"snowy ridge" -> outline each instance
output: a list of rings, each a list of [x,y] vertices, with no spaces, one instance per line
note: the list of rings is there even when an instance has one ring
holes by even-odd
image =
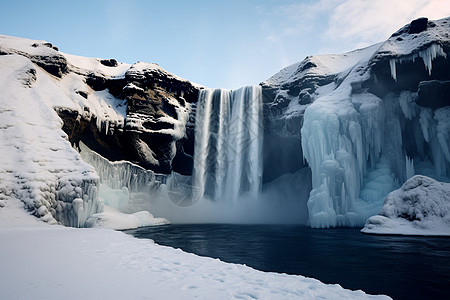
[[[277,86],[281,86],[298,80],[308,76],[320,76],[333,75],[343,73],[348,73],[360,60],[365,58],[374,54],[377,49],[381,46],[381,42],[372,46],[342,54],[330,54],[309,56],[301,62],[293,64],[283,69],[264,82],[267,84]]]

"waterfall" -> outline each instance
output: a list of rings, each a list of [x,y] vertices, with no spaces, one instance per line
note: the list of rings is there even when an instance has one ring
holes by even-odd
[[[219,201],[234,201],[241,195],[247,193],[254,197],[258,196],[261,188],[262,168],[262,140],[263,132],[262,121],[262,95],[260,86],[249,86],[233,91],[222,89],[207,89],[200,91],[197,107],[196,118],[195,137],[194,160],[193,185],[199,192],[200,196]]]

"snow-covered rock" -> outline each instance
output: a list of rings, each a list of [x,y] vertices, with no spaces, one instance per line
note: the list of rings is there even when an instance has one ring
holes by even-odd
[[[61,130],[62,122],[53,108],[63,106],[78,110],[77,104],[60,89],[50,75],[34,64],[26,57],[14,54],[0,56],[0,166],[0,199],[4,201],[13,198],[19,199],[25,203],[25,207],[36,216],[49,223],[54,223],[58,222],[69,226],[83,226],[87,218],[102,209],[102,204],[98,199],[97,194],[98,176],[92,167],[83,161],[80,156],[71,146],[65,133]]]
[[[137,63],[132,65],[120,63],[113,59],[102,59],[81,57],[60,52],[57,47],[47,42],[0,35],[0,83],[2,90],[0,97],[0,128],[2,161],[0,191],[1,202],[13,196],[25,202],[27,208],[47,222],[81,227],[91,215],[102,211],[102,204],[97,196],[99,179],[92,167],[85,163],[71,145],[80,150],[80,141],[112,160],[127,160],[159,172],[170,173],[172,169],[187,172],[191,172],[193,150],[186,154],[182,143],[187,140],[186,126],[200,86],[171,74],[156,64]],[[177,154],[184,160],[177,159],[174,168],[171,164]],[[151,182],[155,177],[152,171],[147,172],[153,176]],[[150,179],[144,176],[141,181]]]
[[[416,175],[404,183],[402,187],[390,193],[386,198],[383,206],[379,214],[371,217],[366,222],[365,227],[361,230],[363,233],[380,234],[413,235],[450,235],[450,183],[442,183],[426,176]]]
[[[269,130],[285,137],[298,135],[302,145],[296,149],[298,154],[303,155],[311,169],[313,186],[308,203],[310,224],[314,227],[351,226],[362,226],[367,218],[375,214],[380,210],[385,196],[415,174],[423,174],[444,181],[450,181],[450,162],[449,113],[447,89],[450,71],[450,18],[434,21],[424,19],[416,20],[394,33],[386,42],[341,55],[325,55],[309,57],[302,62],[286,68],[262,84]],[[266,134],[264,151],[268,151],[266,146],[274,134]],[[276,149],[284,150],[286,146],[277,144]],[[299,127],[290,126],[292,118]],[[294,156],[294,149],[290,149],[288,157]],[[305,167],[300,163],[296,163],[297,168]]]

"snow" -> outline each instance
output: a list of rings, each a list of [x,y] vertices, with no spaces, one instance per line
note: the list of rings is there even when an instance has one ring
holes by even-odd
[[[121,211],[105,205],[103,212],[94,214],[85,222],[85,227],[102,228],[106,228],[118,230],[122,230],[133,229],[141,227],[150,226],[171,224],[168,220],[164,218],[155,218],[150,212],[146,211],[140,211],[135,213],[129,214],[122,213]],[[114,194],[118,192],[113,191]]]
[[[48,225],[27,214],[18,200],[8,200],[5,207],[0,209],[0,264],[2,268],[0,275],[0,289],[4,299],[157,299],[350,299],[391,299],[386,296],[370,296],[361,291],[346,290],[338,285],[326,285],[317,280],[300,276],[262,272],[243,265],[224,263],[217,259],[208,258],[186,253],[180,250],[158,245],[147,239],[138,239],[123,233],[111,230],[91,228],[87,229],[69,228],[56,225]]]
[[[75,104],[55,83],[49,76],[25,57],[16,55],[0,56],[0,122],[0,154],[0,166],[0,195],[7,200],[11,197],[17,197],[25,203],[27,208],[43,220],[50,223],[60,222],[70,226],[82,226],[87,218],[92,214],[101,210],[102,204],[97,199],[97,187],[98,177],[91,166],[82,161],[80,157],[67,140],[66,134],[61,130],[62,122],[52,107],[63,107],[76,108]]]
[[[0,200],[4,201],[14,197],[21,199],[34,215],[49,223],[59,223],[70,226],[83,227],[87,219],[103,210],[103,203],[98,196],[99,178],[93,167],[82,160],[79,154],[72,148],[67,136],[62,130],[62,121],[56,113],[60,109],[73,111],[86,120],[94,119],[99,130],[109,134],[124,127],[127,106],[126,101],[115,98],[107,91],[94,91],[84,83],[84,77],[73,72],[67,74],[60,79],[50,75],[24,56],[13,54],[0,57],[0,84],[2,92],[0,96],[0,151],[1,155],[0,160]],[[10,37],[0,36],[2,49],[12,52],[27,53],[34,55],[54,55],[57,51],[44,45],[45,42]],[[96,215],[99,220],[115,220],[101,223],[113,227],[125,228],[123,224],[128,224],[132,227],[161,223],[160,220],[144,213],[132,216],[122,215],[105,211],[104,215]],[[79,58],[74,60],[86,67],[110,68],[100,64],[97,59]],[[119,215],[124,219],[120,224]],[[125,219],[135,221],[126,223]],[[30,45],[41,45],[36,47]]]
[[[106,65],[101,64],[100,59],[96,58],[83,57],[64,53],[61,53],[67,60],[69,64],[69,68],[76,72],[80,74],[86,75],[92,73],[108,78],[123,78],[128,70],[131,66],[130,64],[122,63],[118,63],[118,66],[114,67],[104,66]]]
[[[405,27],[409,26],[409,24],[390,37],[387,41],[383,43],[376,56],[383,57],[396,57],[409,56],[425,49],[427,53],[422,53],[432,57],[433,55],[433,51],[438,49],[436,48],[432,49],[428,48],[433,45],[438,46],[434,41],[447,41],[449,37],[448,32],[450,28],[449,18],[443,18],[443,19],[431,21],[436,26],[428,26],[427,30],[423,31],[418,34],[410,34],[406,33]],[[428,61],[428,59],[424,59],[424,62]]]
[[[370,217],[361,231],[364,233],[379,234],[414,235],[435,235],[450,236],[450,183],[442,183],[428,177],[420,175],[416,175],[405,182],[401,188],[392,192],[386,197],[383,207],[378,215]]]
[[[144,76],[144,73],[150,72],[163,73],[168,79],[172,78],[182,82],[188,82],[192,85],[197,88],[206,88],[202,85],[198,84],[188,81],[188,80],[178,76],[170,73],[160,66],[158,64],[154,63],[136,62],[136,63],[132,65],[130,69],[127,72],[128,74],[133,76],[138,77]]]
[[[342,54],[330,54],[310,56],[303,61],[289,66],[281,70],[266,81],[267,84],[276,86],[291,83],[289,82],[294,82],[306,76],[329,75],[343,73],[347,73],[361,60],[373,54],[381,45],[381,42],[372,46]],[[303,69],[306,65],[312,63],[316,66]]]

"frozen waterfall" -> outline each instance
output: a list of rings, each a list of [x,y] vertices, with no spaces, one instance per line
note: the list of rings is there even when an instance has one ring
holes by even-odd
[[[218,201],[234,201],[241,195],[247,193],[254,197],[260,193],[262,173],[262,139],[263,133],[262,120],[262,95],[260,86],[249,86],[233,91],[222,89],[207,89],[200,91],[196,115],[193,186],[199,190],[200,197],[204,197]]]

